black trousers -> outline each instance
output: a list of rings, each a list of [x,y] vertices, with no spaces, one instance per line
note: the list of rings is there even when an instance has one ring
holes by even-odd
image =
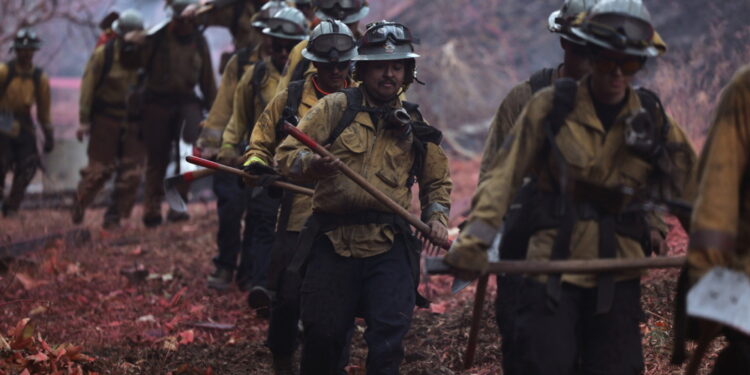
[[[267,345],[275,355],[284,356],[290,356],[296,351],[298,332],[298,323],[300,316],[300,305],[298,295],[290,296],[282,294],[286,289],[280,286],[284,283],[284,271],[291,261],[296,248],[299,232],[288,231],[278,234],[272,251],[269,278],[269,285],[271,289],[276,291],[271,310],[267,341]]]
[[[239,177],[226,173],[218,172],[213,177],[213,191],[217,198],[218,229],[217,236],[217,244],[219,253],[213,260],[216,267],[232,270],[237,269],[238,279],[251,274],[251,265],[249,252],[251,243],[252,228],[249,224],[249,215],[245,215],[246,211],[246,189]],[[243,217],[245,221],[245,228],[243,233],[242,227]],[[238,269],[237,265],[238,257],[240,258]]]
[[[716,361],[715,366],[711,374],[714,375],[743,375],[750,374],[750,336],[745,335],[736,331],[728,330],[726,335],[729,345],[721,351]]]
[[[644,366],[639,325],[643,314],[640,305],[640,280],[631,280],[615,283],[614,300],[609,312],[595,315],[597,288],[580,288],[564,282],[559,303],[552,309],[549,304],[545,285],[525,278],[518,311],[514,354],[518,357],[521,374],[548,375],[637,375],[643,372]]]
[[[521,374],[519,366],[519,355],[516,351],[517,329],[517,315],[524,282],[523,276],[519,275],[497,275],[497,295],[495,304],[496,314],[496,321],[500,331],[501,339],[502,368],[504,375],[517,375]]]
[[[37,152],[35,130],[32,123],[24,122],[21,126],[21,130],[18,136],[14,138],[4,135],[0,135],[0,202],[3,202],[3,212],[17,211],[22,203],[26,190],[35,175],[36,171],[40,164],[39,156]],[[6,175],[9,171],[13,171],[13,179],[10,191],[7,197],[3,197],[4,183]]]
[[[391,249],[385,253],[366,258],[348,258],[336,254],[331,243],[326,236],[320,236],[314,243],[301,290],[301,316],[304,327],[304,342],[301,369],[301,375],[322,375],[335,374],[343,352],[348,344],[347,335],[353,325],[355,316],[363,316],[367,325],[364,337],[368,347],[368,355],[366,365],[368,375],[398,374],[404,356],[403,339],[409,329],[416,298],[414,279],[408,258],[406,244],[398,237]]]

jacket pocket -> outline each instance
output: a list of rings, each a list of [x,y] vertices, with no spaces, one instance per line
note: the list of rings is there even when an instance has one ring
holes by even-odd
[[[619,163],[620,176],[622,184],[636,188],[639,188],[645,185],[648,181],[649,176],[652,170],[652,166],[648,162],[636,157],[630,157],[623,160]]]

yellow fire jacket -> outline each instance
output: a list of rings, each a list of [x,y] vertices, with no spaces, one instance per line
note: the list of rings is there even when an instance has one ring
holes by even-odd
[[[95,49],[87,64],[82,79],[79,104],[79,118],[81,123],[91,123],[93,113],[97,113],[124,119],[127,113],[127,97],[133,86],[137,84],[138,78],[138,68],[127,69],[120,62],[120,50],[121,42],[118,38],[114,43],[111,67],[105,77],[102,76],[105,63],[106,45],[101,45]]]
[[[17,117],[14,126],[14,133],[18,134],[22,127],[29,127],[34,125],[29,121],[18,121],[22,118],[30,119],[32,107],[36,104],[37,120],[45,132],[52,133],[50,114],[51,99],[49,79],[45,73],[42,73],[39,80],[39,93],[36,92],[33,76],[35,67],[25,70],[16,64],[16,74],[12,81],[8,83],[5,93],[0,99],[0,108],[12,112]],[[4,63],[0,63],[0,84],[4,84],[8,78],[8,65]]]
[[[523,111],[497,156],[485,180],[478,188],[473,200],[473,208],[467,226],[446,258],[446,262],[458,268],[482,271],[487,263],[486,251],[492,241],[475,234],[471,227],[499,229],[503,218],[524,177],[532,175],[538,179],[537,185],[541,191],[555,191],[558,161],[552,152],[543,152],[546,140],[544,129],[545,118],[552,108],[554,88],[547,88],[536,94]],[[588,78],[584,78],[578,86],[574,107],[554,140],[565,160],[571,180],[603,188],[619,189],[625,186],[638,191],[650,184],[649,179],[652,165],[632,152],[625,144],[625,119],[641,107],[640,97],[631,88],[624,106],[611,129],[606,132],[597,116],[588,87]],[[678,189],[672,192],[674,198],[692,202],[696,191],[696,156],[681,128],[670,119],[670,127],[666,142],[682,146],[686,151],[675,155],[673,180]],[[594,220],[579,220],[574,226],[570,243],[570,259],[586,260],[598,258],[599,244],[598,222]],[[537,230],[530,239],[526,259],[541,261],[550,259],[553,244],[558,232],[557,228]],[[616,238],[616,258],[641,258],[646,255],[639,241],[617,233]],[[584,287],[596,286],[596,274],[563,274],[561,280]],[[639,277],[640,272],[622,272],[615,277],[619,280]],[[538,280],[543,282],[547,276],[539,276]]]
[[[368,112],[359,112],[353,121],[330,146],[330,151],[345,164],[361,175],[371,184],[405,208],[410,208],[412,192],[407,183],[415,155],[412,150],[413,134],[403,139],[387,128],[382,120],[374,121]],[[282,173],[301,182],[316,183],[313,199],[313,212],[345,215],[367,210],[389,212],[387,208],[348,178],[340,173],[322,178],[309,167],[314,153],[294,138],[288,136],[278,148],[276,158]],[[447,225],[452,185],[446,156],[440,147],[432,143],[426,143],[425,163],[421,175],[417,176],[423,221],[437,220]],[[391,248],[395,235],[394,229],[388,226],[376,224],[341,227],[326,233],[338,254],[349,257],[370,257],[387,251]],[[319,143],[324,143],[340,120],[348,103],[344,93],[333,93],[320,100],[299,123],[298,128]],[[364,93],[362,105],[369,106],[369,101]],[[394,107],[402,107],[400,100],[395,100]]]
[[[719,265],[741,270],[750,275],[750,204],[750,187],[747,183],[750,167],[750,65],[746,65],[738,71],[723,92],[700,160],[700,188],[693,212],[688,257],[691,268],[691,279],[695,281],[711,268]],[[723,259],[714,259],[702,250],[714,250],[723,255]]]
[[[238,84],[235,90],[232,116],[227,126],[224,131],[222,139],[222,148],[229,147],[235,147],[248,139],[248,135],[252,133],[252,128],[266,106],[275,95],[278,81],[280,74],[271,61],[270,56],[262,60],[264,65],[265,73],[258,84],[257,91],[253,84],[253,79],[255,71],[259,67],[258,63],[247,69]]]

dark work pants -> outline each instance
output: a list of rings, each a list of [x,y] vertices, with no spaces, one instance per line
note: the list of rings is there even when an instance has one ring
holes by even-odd
[[[522,287],[524,283],[524,278],[520,275],[497,275],[497,294],[495,306],[496,310],[496,320],[501,336],[501,340],[502,366],[504,375],[517,375],[521,374],[518,361],[519,355],[516,351],[516,345],[515,343],[517,335],[516,323],[519,303],[522,293]]]
[[[301,315],[304,327],[304,343],[302,356],[301,375],[322,375],[335,374],[343,352],[348,344],[347,334],[352,328],[355,316],[361,313],[367,325],[364,337],[368,346],[367,375],[398,374],[404,354],[402,341],[410,327],[416,296],[414,280],[407,256],[406,244],[399,238],[388,252],[367,258],[348,258],[336,254],[331,243],[326,236],[321,236],[313,244],[311,258],[308,263],[301,290]]]
[[[271,311],[268,333],[266,344],[275,356],[288,357],[293,355],[297,347],[297,339],[299,335],[298,322],[300,318],[300,306],[299,293],[283,294],[289,292],[289,288],[282,287],[285,281],[284,275],[287,268],[291,262],[296,251],[299,232],[287,231],[283,233],[277,233],[272,252],[269,276],[269,288],[276,291]],[[338,369],[340,374],[346,374],[345,368],[348,364],[349,356],[348,344],[351,340],[353,329],[347,334],[347,345],[341,356]]]
[[[216,267],[232,270],[238,269],[238,278],[251,275],[251,259],[249,252],[251,243],[250,238],[252,229],[248,222],[249,215],[245,216],[246,211],[246,189],[240,178],[234,175],[219,172],[213,176],[213,190],[217,198],[217,210],[219,221],[218,225],[217,242],[219,254],[213,260]],[[245,219],[245,228],[243,233],[242,227],[243,215]],[[237,265],[237,259],[239,255],[240,261],[239,269]]]
[[[147,160],[144,194],[144,218],[161,217],[161,206],[165,193],[163,183],[170,160],[174,143],[182,134],[182,139],[187,143],[192,144],[197,138],[199,130],[199,123],[203,120],[202,105],[197,98],[191,97],[183,99],[152,95],[147,95],[143,111],[142,133],[146,150]]]
[[[4,135],[0,135],[0,199],[3,203],[3,211],[17,211],[21,204],[28,186],[32,180],[40,163],[36,145],[36,139],[33,124],[29,123],[22,123],[18,137],[12,138]],[[13,178],[10,192],[7,197],[3,197],[4,183],[6,175],[11,169],[13,172]]]
[[[274,243],[276,223],[278,212],[280,202],[278,198],[273,198],[268,195],[268,189],[262,188],[258,194],[254,194],[254,190],[261,188],[246,189],[250,196],[247,197],[248,211],[246,222],[251,231],[251,247],[249,251],[252,265],[251,275],[253,285],[268,287],[268,276],[271,260],[271,254]]]
[[[711,374],[714,375],[743,375],[750,374],[750,336],[745,335],[736,331],[728,329],[726,336],[729,343],[720,353],[715,363],[715,367]]]
[[[553,309],[549,307],[545,284],[525,279],[517,317],[517,338],[514,352],[520,359],[521,373],[539,375],[637,375],[643,372],[644,366],[639,325],[642,315],[640,304],[640,280],[632,280],[615,283],[614,300],[609,313],[595,314],[597,289],[577,287],[567,283],[563,284],[559,304]]]
[[[271,263],[269,278],[269,287],[277,292],[272,304],[268,332],[267,345],[275,356],[291,356],[296,351],[298,332],[298,323],[300,315],[299,299],[294,296],[283,295],[284,271],[291,261],[296,248],[299,232],[286,231],[278,234],[272,250]]]

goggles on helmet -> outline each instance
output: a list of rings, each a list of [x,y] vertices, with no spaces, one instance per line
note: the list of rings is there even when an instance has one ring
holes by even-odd
[[[348,52],[356,47],[354,40],[351,36],[344,34],[323,34],[310,41],[307,47],[309,51],[320,56],[326,56],[333,50],[340,52]]]
[[[639,19],[628,17],[624,17],[614,14],[604,14],[598,16],[584,24],[584,29],[592,35],[605,41],[615,47],[622,49],[627,46],[644,47],[650,43],[654,34],[653,28],[647,23]]]
[[[337,5],[343,9],[352,10],[358,10],[364,6],[364,0],[317,0],[317,6],[322,9],[329,9],[333,8]]]
[[[272,18],[267,21],[268,28],[269,28],[271,32],[279,33],[280,32],[284,34],[292,36],[303,35],[307,35],[307,30],[300,25],[296,23],[284,19],[276,18]]]
[[[372,24],[368,25],[368,29],[362,39],[362,45],[375,44],[380,44],[384,43],[389,39],[396,44],[409,43],[419,43],[413,36],[407,27],[398,23],[384,22],[386,23]]]

